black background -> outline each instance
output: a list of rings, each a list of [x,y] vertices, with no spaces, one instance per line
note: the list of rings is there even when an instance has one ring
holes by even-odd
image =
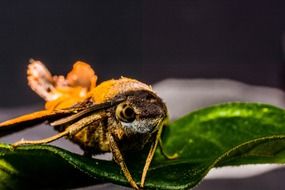
[[[65,74],[76,60],[82,60],[92,64],[99,76],[99,81],[118,77],[122,75],[136,78],[148,83],[152,83],[167,78],[229,78],[253,84],[278,87],[284,89],[285,85],[284,48],[285,40],[285,1],[279,0],[265,0],[261,1],[247,0],[232,1],[224,0],[215,1],[207,0],[173,0],[141,1],[137,0],[103,1],[86,0],[82,1],[35,1],[1,1],[0,6],[0,89],[0,107],[29,105],[42,101],[26,86],[26,67],[28,59],[32,57],[43,61],[56,74]]]

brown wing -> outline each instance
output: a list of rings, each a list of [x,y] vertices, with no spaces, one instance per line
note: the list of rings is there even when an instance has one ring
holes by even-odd
[[[118,104],[119,103],[123,101],[123,99],[118,99],[114,101],[110,101],[100,104],[94,104],[90,106],[89,106],[82,110],[76,113],[69,116],[65,117],[62,118],[50,123],[53,127],[64,125],[70,123],[71,123],[85,116],[98,111],[101,110],[106,109],[113,106]]]

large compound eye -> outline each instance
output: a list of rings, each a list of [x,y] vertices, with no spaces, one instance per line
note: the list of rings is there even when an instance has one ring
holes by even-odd
[[[132,107],[131,107],[126,104],[122,104],[118,105],[118,106],[116,110],[116,114],[117,118],[124,122],[131,122],[135,120],[136,115]]]

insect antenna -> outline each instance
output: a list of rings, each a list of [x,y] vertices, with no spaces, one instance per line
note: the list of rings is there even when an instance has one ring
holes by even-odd
[[[95,104],[77,113],[67,117],[56,120],[50,123],[51,126],[56,127],[64,125],[67,125],[76,121],[82,118],[91,114],[92,113],[105,109],[109,108],[118,104],[125,100],[126,99],[118,99],[116,100],[110,101],[100,104]]]

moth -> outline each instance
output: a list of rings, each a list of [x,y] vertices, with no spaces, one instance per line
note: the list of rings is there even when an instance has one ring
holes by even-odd
[[[124,158],[124,153],[133,150],[137,151],[142,150],[147,143],[151,143],[150,149],[141,176],[140,188],[144,187],[147,172],[149,168],[157,146],[159,146],[164,156],[170,159],[176,158],[169,156],[162,149],[161,135],[164,124],[168,121],[167,107],[160,97],[152,90],[151,86],[145,84],[137,80],[124,77],[114,80],[108,80],[96,86],[97,77],[93,69],[86,63],[79,61],[74,64],[72,69],[66,76],[53,76],[41,61],[31,59],[27,71],[28,86],[46,101],[44,110],[28,114],[0,123],[0,135],[7,134],[21,129],[27,127],[46,122],[59,132],[56,135],[43,139],[31,141],[29,140],[23,140],[13,143],[14,148],[22,145],[41,144],[45,144],[64,137],[74,142],[80,146],[84,152],[84,155],[89,156],[107,152],[111,152],[114,160],[120,167],[130,185],[135,189],[139,188],[129,171]]]

